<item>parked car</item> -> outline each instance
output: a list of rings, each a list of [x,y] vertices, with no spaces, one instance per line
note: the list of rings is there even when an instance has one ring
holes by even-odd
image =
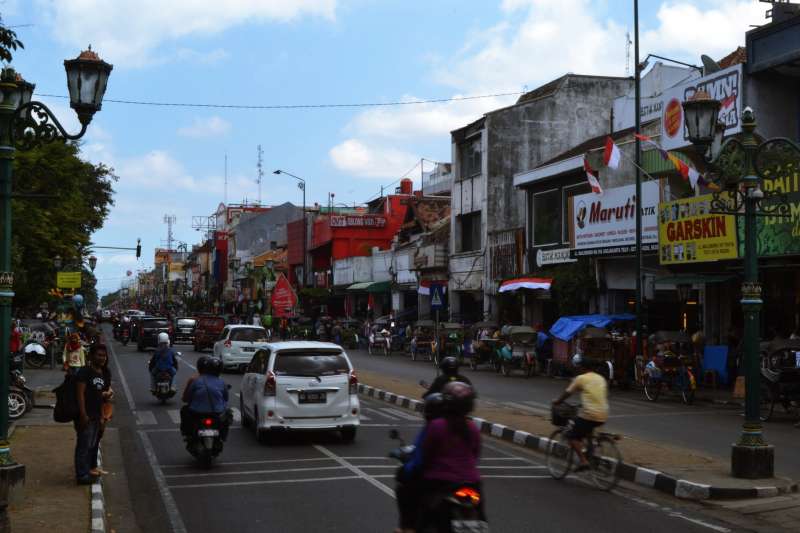
[[[225,325],[225,321],[223,317],[219,316],[201,316],[196,318],[197,322],[194,333],[194,351],[199,352],[208,348],[212,348],[214,344],[219,337]]]
[[[168,318],[162,317],[146,317],[140,319],[137,323],[137,350],[141,352],[148,348],[156,348],[158,344],[157,338],[159,333],[165,332],[170,335],[172,341],[172,326]]]
[[[175,320],[174,335],[174,339],[171,340],[175,344],[180,343],[193,344],[195,336],[195,329],[197,325],[197,321],[195,318],[187,317],[180,317]]]
[[[240,408],[243,426],[252,428],[258,440],[265,441],[273,431],[298,430],[326,430],[339,431],[343,439],[348,442],[354,440],[360,421],[360,407],[358,395],[358,381],[352,365],[344,350],[340,346],[330,343],[302,341],[268,343],[259,348],[252,357],[241,383],[240,398]]]
[[[262,327],[240,324],[225,326],[219,338],[213,345],[213,355],[222,359],[223,369],[238,369],[244,371],[252,359],[255,352],[268,343],[267,331]]]
[[[134,314],[132,315],[128,315],[130,319],[130,341],[138,341],[140,325],[143,319],[152,317],[148,315],[144,315]]]

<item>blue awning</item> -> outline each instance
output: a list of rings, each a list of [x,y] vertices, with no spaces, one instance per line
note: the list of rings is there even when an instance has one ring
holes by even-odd
[[[562,317],[553,325],[549,331],[550,335],[563,341],[569,341],[579,332],[587,326],[602,328],[614,322],[635,320],[635,316],[631,314],[625,314],[605,315],[601,314],[589,315],[582,315]]]

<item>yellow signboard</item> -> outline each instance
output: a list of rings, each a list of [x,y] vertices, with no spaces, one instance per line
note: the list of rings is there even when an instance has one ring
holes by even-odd
[[[81,272],[57,272],[57,288],[70,288],[72,289],[81,287]]]
[[[177,263],[170,263],[169,266],[169,271],[172,272],[182,272],[184,269],[184,265],[183,263],[179,263],[175,262]]]
[[[738,258],[736,223],[733,215],[710,214],[712,194],[669,202],[659,203],[659,255],[661,264],[680,264]]]

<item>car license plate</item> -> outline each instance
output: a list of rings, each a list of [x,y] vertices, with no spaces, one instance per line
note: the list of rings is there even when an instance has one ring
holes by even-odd
[[[215,429],[202,429],[198,431],[198,436],[201,437],[215,437],[219,435],[219,431]]]
[[[244,352],[253,352],[255,351],[255,347],[243,347],[242,350]]]
[[[451,520],[451,531],[454,533],[489,533],[489,527],[487,521],[475,520]]]
[[[300,391],[298,397],[298,402],[302,404],[307,403],[326,403],[327,397],[327,392],[305,391]]]

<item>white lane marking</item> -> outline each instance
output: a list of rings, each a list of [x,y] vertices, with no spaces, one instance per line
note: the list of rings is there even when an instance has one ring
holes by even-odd
[[[522,403],[512,402],[504,402],[503,406],[507,406],[513,408],[520,409],[527,412],[538,415],[544,416],[550,414],[550,410],[542,408],[529,406]]]
[[[230,407],[233,415],[233,423],[241,423],[241,412],[238,408],[234,407]]]
[[[481,479],[552,479],[552,476],[548,475],[485,475],[481,474]],[[378,478],[395,478],[395,474],[381,474],[377,475],[372,476]]]
[[[192,473],[186,474],[167,474],[163,476],[168,479],[179,478],[212,477],[239,475],[248,475],[271,474],[295,472],[321,471],[326,470],[340,470],[346,467],[340,465],[338,466],[300,468],[276,469],[263,470],[241,471]]]
[[[662,512],[673,517],[682,519],[703,527],[722,533],[729,533],[733,530],[698,519],[687,516],[675,511],[668,507],[662,506],[656,503],[648,501],[638,497],[620,492],[616,489],[611,492],[616,495]]]
[[[178,410],[168,410],[167,413],[169,416],[172,422],[176,424],[180,424],[180,411]]]
[[[656,415],[652,413],[621,414],[622,415],[610,415],[609,418],[631,418],[661,416],[676,416],[699,415],[708,415],[717,414],[719,411],[711,410],[694,410],[692,411],[661,412]]]
[[[198,371],[197,370],[196,366],[193,365],[187,361],[187,360],[180,356],[177,356],[177,358],[189,367],[196,371]]]
[[[363,414],[363,412],[361,413],[359,415],[359,419],[362,420],[372,420],[372,418],[368,416]],[[363,409],[361,410],[363,411]]]
[[[326,448],[315,444],[314,448],[335,461],[374,486],[389,496],[394,499],[395,495],[394,490],[385,484],[376,479],[346,460],[335,454]]]
[[[206,488],[240,486],[253,485],[263,485],[287,483],[299,483],[316,482],[360,479],[360,476],[341,476],[337,477],[330,477],[280,480],[272,480],[241,482],[214,483],[204,484],[176,485],[169,486],[169,489],[183,489]]]
[[[157,421],[155,415],[152,411],[135,411],[134,413],[137,419],[137,425],[156,425]]]
[[[112,342],[107,345],[110,351],[119,376],[119,381],[122,383],[123,391],[127,400],[129,407],[132,412],[135,412],[136,407],[133,398],[123,371],[115,352],[114,343]]]
[[[366,407],[362,407],[362,411],[368,411],[382,417],[387,418],[391,420],[399,420],[399,418],[383,412],[377,409]]]
[[[146,432],[139,430],[138,432],[143,445],[144,450],[150,465],[169,519],[173,533],[186,533],[186,529],[183,522],[179,511],[161,470],[158,466],[158,460],[149,437]]]
[[[301,459],[289,459],[267,460],[250,461],[228,462],[223,462],[215,463],[216,466],[236,466],[245,465],[268,464],[290,463],[313,462],[327,462],[331,460],[327,458],[305,458]],[[197,466],[194,464],[176,464],[172,465],[161,465],[161,469],[170,468],[191,468],[196,470]]]
[[[420,421],[421,417],[407,413],[397,409],[385,407],[386,408],[380,408],[381,412],[396,416],[406,420],[416,421]]]

